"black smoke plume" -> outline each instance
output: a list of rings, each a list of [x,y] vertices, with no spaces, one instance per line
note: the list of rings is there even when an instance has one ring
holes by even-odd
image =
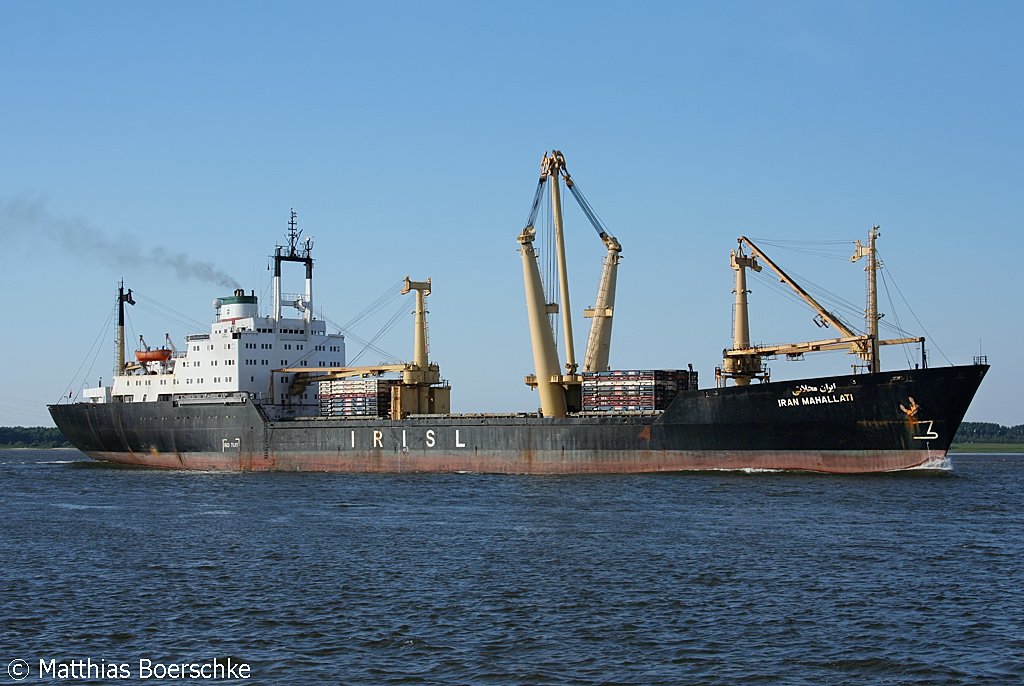
[[[231,289],[240,287],[236,280],[210,263],[198,261],[183,253],[175,252],[160,246],[143,246],[134,236],[124,235],[113,238],[79,218],[58,217],[49,212],[42,198],[17,198],[9,201],[0,201],[0,235],[9,238],[13,235],[24,234],[35,237],[42,236],[52,240],[65,250],[77,256],[88,256],[111,266],[122,267],[126,265],[148,265],[171,269],[182,279],[194,279],[212,283]]]

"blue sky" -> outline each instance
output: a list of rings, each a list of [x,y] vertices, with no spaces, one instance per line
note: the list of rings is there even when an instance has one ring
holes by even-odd
[[[282,236],[292,206],[307,234],[316,236],[317,303],[332,321],[345,323],[406,274],[431,278],[431,355],[451,382],[456,411],[527,410],[538,404],[521,379],[532,367],[516,238],[527,215],[544,150],[562,149],[574,179],[624,246],[611,361],[619,368],[680,367],[692,362],[708,385],[730,336],[732,286],[727,254],[740,234],[777,240],[842,241],[830,261],[791,251],[768,250],[783,266],[860,304],[864,273],[844,257],[872,224],[881,224],[884,266],[933,340],[932,364],[966,363],[981,350],[994,365],[967,419],[1024,423],[1017,238],[1022,224],[1022,6],[1018,3],[888,2],[522,3],[0,2],[0,235],[6,248],[2,278],[9,313],[2,344],[6,365],[0,424],[50,424],[44,405],[111,373],[114,332],[103,328],[119,278],[145,298],[207,326],[213,298],[227,293],[214,279],[189,278],[149,257],[156,246],[263,293],[268,255]],[[585,345],[586,325],[579,312],[592,303],[603,250],[579,212],[569,206],[567,223],[578,351]],[[808,314],[756,280],[752,285],[752,337],[765,343],[820,337]],[[197,330],[139,307],[132,311],[130,336],[143,333],[151,343]],[[773,362],[775,379],[847,371],[851,360],[841,353],[797,363]],[[388,351],[411,357],[411,317],[379,341]],[[906,365],[904,353],[886,350],[885,367]],[[909,312],[898,314],[904,328],[920,331]],[[376,333],[371,321],[355,333],[368,339]],[[888,322],[898,315],[883,301]]]

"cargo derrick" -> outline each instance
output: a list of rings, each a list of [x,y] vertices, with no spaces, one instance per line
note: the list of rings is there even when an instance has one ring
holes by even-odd
[[[866,256],[869,258],[867,300],[865,314],[867,334],[857,334],[835,314],[826,309],[819,303],[776,264],[745,235],[738,238],[739,248],[730,253],[731,266],[736,272],[733,348],[723,350],[723,366],[716,369],[716,381],[719,386],[724,386],[730,377],[737,386],[746,386],[755,378],[765,382],[770,380],[769,371],[761,365],[762,358],[784,355],[798,360],[804,353],[846,349],[864,361],[867,372],[876,373],[880,370],[879,345],[923,343],[924,337],[912,337],[880,340],[878,334],[877,290],[875,286],[875,274],[878,267],[875,240],[879,234],[876,226],[869,231],[869,247],[864,247],[858,240],[852,262]],[[816,322],[825,327],[831,326],[841,333],[841,337],[796,343],[768,346],[750,344],[745,269],[761,270],[758,259],[766,265],[817,313]],[[742,252],[745,244],[752,254],[749,258]]]
[[[401,373],[401,379],[390,388],[390,416],[395,420],[414,414],[446,414],[450,412],[450,386],[442,383],[438,364],[428,362],[428,343],[425,298],[432,291],[429,277],[425,282],[412,281],[407,275],[400,294],[415,293],[413,361],[401,364],[352,367],[291,367],[274,370],[274,374],[292,374],[288,392],[292,396],[301,395],[311,383],[315,383],[362,377],[376,377],[388,373]]]
[[[618,265],[621,258],[621,245],[600,220],[567,171],[563,154],[556,150],[542,157],[540,176],[527,224],[518,237],[524,272],[524,282],[536,374],[525,377],[526,384],[539,390],[542,413],[547,416],[561,417],[581,409],[581,378],[575,355],[571,316],[571,309],[559,178],[564,178],[567,187],[594,228],[607,251],[603,265],[594,306],[584,310],[584,316],[592,321],[581,372],[608,371],[611,335]],[[546,300],[534,245],[536,234],[534,226],[538,214],[545,184],[551,180],[551,202],[560,297],[564,307],[563,328],[566,352],[565,373],[561,374],[554,332],[546,315],[559,313],[559,306]]]
[[[450,386],[441,385],[439,366],[428,362],[428,344],[425,299],[431,292],[431,283],[429,278],[424,282],[413,282],[407,275],[401,292],[403,295],[415,290],[414,349],[413,362],[402,371],[402,380],[391,392],[391,417],[397,419],[412,414],[447,414],[450,410]]]

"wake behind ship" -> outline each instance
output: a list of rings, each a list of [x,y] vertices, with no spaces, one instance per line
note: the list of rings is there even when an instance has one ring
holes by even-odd
[[[988,367],[983,358],[970,365],[927,368],[922,338],[880,339],[875,287],[877,226],[870,231],[867,245],[857,244],[853,260],[867,258],[868,294],[863,334],[820,305],[749,239],[741,237],[729,260],[736,277],[733,341],[715,375],[715,386],[701,389],[696,370],[612,369],[608,364],[620,243],[599,220],[565,168],[564,158],[558,151],[545,156],[527,226],[519,236],[535,372],[525,380],[539,392],[540,412],[499,414],[452,414],[450,408],[451,388],[428,357],[425,301],[432,283],[405,280],[403,292],[416,294],[413,359],[405,364],[346,367],[345,338],[314,317],[312,240],[302,240],[292,213],[287,244],[274,250],[273,303],[261,316],[257,295],[239,290],[215,301],[215,320],[208,332],[186,336],[186,348],[140,346],[133,362],[124,359],[124,307],[134,303],[131,291],[118,290],[118,347],[112,385],[83,389],[82,400],[48,406],[54,421],[74,447],[96,460],[175,469],[262,471],[411,472],[470,472],[515,474],[616,473],[722,469],[798,470],[837,473],[882,472],[942,465],[951,442]],[[751,345],[748,325],[746,274],[765,265],[778,275],[839,335],[834,338],[775,346]],[[561,183],[574,195],[607,250],[594,306],[584,311],[592,324],[582,363],[575,360],[561,211]],[[856,355],[861,364],[847,375],[773,382],[763,359],[840,349]],[[550,191],[558,275],[545,287],[534,248],[535,224],[545,189]],[[880,371],[879,347],[888,344],[921,344],[922,362],[911,370]],[[291,262],[305,267],[305,291],[293,297],[282,293],[282,267]],[[565,362],[558,357],[551,313],[562,310]],[[284,317],[285,308],[297,310],[297,316]],[[560,303],[549,296],[557,287]]]

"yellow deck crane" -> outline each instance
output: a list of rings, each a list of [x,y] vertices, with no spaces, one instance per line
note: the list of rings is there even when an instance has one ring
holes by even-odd
[[[541,164],[541,172],[527,224],[518,237],[520,243],[528,314],[536,373],[525,378],[527,384],[538,389],[543,413],[547,416],[562,417],[568,412],[581,409],[580,389],[582,381],[575,355],[560,189],[561,177],[598,234],[607,251],[604,261],[594,306],[584,311],[584,316],[592,320],[582,372],[608,371],[618,263],[621,258],[621,245],[600,220],[567,171],[564,156],[559,150],[544,154]],[[545,185],[549,180],[550,187],[560,298],[565,311],[562,317],[566,359],[563,372],[559,364],[555,335],[546,316],[559,311],[558,305],[547,301],[533,244],[536,234],[534,226],[538,215]]]
[[[867,334],[858,334],[843,322],[839,317],[822,306],[746,236],[738,237],[739,248],[730,252],[731,267],[736,271],[733,334],[733,347],[723,351],[723,365],[715,371],[718,385],[722,386],[731,378],[736,385],[748,385],[752,379],[769,381],[769,373],[762,365],[762,359],[779,355],[797,359],[805,353],[845,349],[859,356],[868,371],[874,373],[880,370],[878,347],[884,345],[923,343],[924,337],[915,337],[880,340],[878,334],[877,290],[875,286],[875,273],[878,268],[875,241],[879,234],[877,225],[869,233],[869,245],[864,247],[858,240],[852,262],[864,257],[869,257],[868,272],[867,305],[865,315]],[[843,335],[834,338],[777,345],[751,345],[750,340],[745,269],[761,272],[759,259],[802,299],[815,310],[821,326],[831,326]],[[750,249],[752,255],[748,256],[743,251],[744,245]]]
[[[415,292],[413,361],[399,364],[350,367],[290,367],[273,370],[271,377],[271,398],[273,394],[274,375],[292,374],[288,392],[291,396],[301,395],[311,383],[349,378],[381,376],[387,373],[401,373],[399,384],[392,388],[391,403],[391,418],[397,419],[413,414],[450,414],[450,399],[451,387],[440,378],[439,364],[428,362],[428,344],[425,299],[431,292],[431,283],[429,277],[425,282],[413,281],[407,275],[401,293]]]

